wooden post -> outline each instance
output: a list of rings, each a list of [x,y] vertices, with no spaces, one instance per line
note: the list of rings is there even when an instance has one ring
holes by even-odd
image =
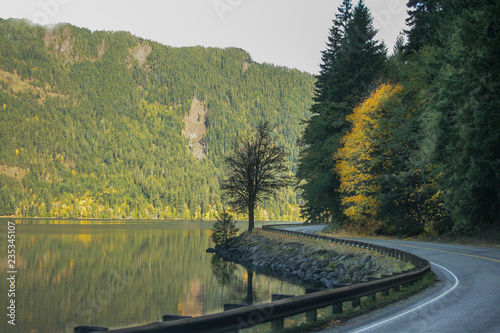
[[[389,289],[382,291],[382,295],[384,296],[388,296],[389,294]],[[381,277],[383,279],[391,276],[393,275],[388,275],[382,274]]]
[[[376,293],[375,293],[368,295],[368,296],[371,301],[375,301],[376,299]],[[367,278],[368,282],[373,281],[379,279],[375,277],[369,277]]]
[[[277,319],[271,322],[271,331],[273,332],[277,332],[281,331],[284,327],[284,318],[279,318],[281,319]],[[294,297],[294,295],[278,294],[272,294],[272,301],[275,301],[292,297]]]
[[[338,302],[340,303],[333,304],[332,307],[332,314],[338,314],[342,313],[342,302]]]
[[[313,322],[317,321],[317,311],[315,308],[314,310],[306,312],[306,316],[307,320]],[[306,294],[308,294],[321,291],[322,290],[318,289],[309,288],[307,289],[306,290]]]
[[[359,297],[352,299],[351,303],[353,308],[357,308],[360,307],[361,303],[361,298]]]
[[[249,306],[249,304],[241,303],[227,303],[225,304],[224,305],[224,311],[226,311],[243,307],[248,306]],[[234,331],[226,332],[224,333],[239,333],[239,329],[235,329]]]

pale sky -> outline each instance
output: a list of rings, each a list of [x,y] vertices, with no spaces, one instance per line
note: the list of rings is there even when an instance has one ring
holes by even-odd
[[[333,19],[342,0],[16,0],[0,0],[0,17],[5,19],[10,18],[25,18],[33,22],[43,24],[68,23],[93,30],[128,31],[139,37],[156,41],[168,46],[190,46],[239,47],[249,52],[253,60],[260,63],[264,62],[294,68],[314,74],[318,73],[321,58]],[[365,0],[367,7],[371,10],[375,25],[379,31],[378,40],[384,40],[390,54],[397,35],[405,28],[406,8],[406,0]]]

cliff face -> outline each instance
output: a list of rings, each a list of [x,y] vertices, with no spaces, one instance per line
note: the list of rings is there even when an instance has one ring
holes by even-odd
[[[207,143],[204,138],[204,135],[207,129],[208,120],[207,115],[207,110],[200,101],[198,101],[196,97],[194,97],[191,104],[189,112],[184,119],[185,127],[185,137],[189,139],[189,148],[192,153],[197,160],[200,160],[206,157],[208,148]]]

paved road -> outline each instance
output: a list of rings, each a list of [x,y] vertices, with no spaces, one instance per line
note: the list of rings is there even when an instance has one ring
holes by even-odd
[[[409,241],[383,240],[372,240],[364,239],[364,241],[408,251],[420,256],[430,261],[434,272],[439,280],[436,285],[406,300],[398,302],[360,317],[348,321],[345,325],[324,330],[321,332],[482,332],[500,332],[500,249]],[[294,227],[293,231],[314,232],[322,228],[321,226],[308,226],[306,227]]]

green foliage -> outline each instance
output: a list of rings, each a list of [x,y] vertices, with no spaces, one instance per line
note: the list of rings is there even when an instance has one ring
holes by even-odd
[[[231,149],[234,139],[262,120],[276,121],[276,140],[290,151],[290,169],[294,172],[298,151],[296,143],[302,130],[300,121],[308,117],[314,81],[313,75],[286,68],[255,63],[244,50],[233,48],[223,49],[196,47],[174,48],[138,38],[124,32],[94,32],[69,25],[59,25],[49,30],[20,20],[0,20],[0,158],[0,197],[0,215],[68,217],[214,219],[226,204],[221,197],[219,182],[222,178],[223,155]],[[207,110],[204,139],[207,149],[207,157],[197,160],[189,150],[184,120],[195,97]],[[261,204],[262,218],[288,220],[295,217],[299,201],[296,192],[287,188]]]
[[[498,34],[493,27],[498,25],[499,6],[497,2],[411,1],[413,24],[408,34],[407,54],[396,60],[398,79],[405,87],[401,117],[391,119],[400,128],[392,131],[393,139],[391,145],[398,153],[400,160],[386,178],[386,184],[394,184],[394,190],[382,192],[384,216],[387,222],[387,232],[393,233],[400,229],[403,234],[416,234],[425,232],[431,235],[439,235],[453,230],[459,233],[472,233],[500,225],[499,172],[498,168],[500,139],[497,130],[500,124],[497,117],[499,72],[495,55],[498,51]]]
[[[302,149],[299,161],[297,175],[300,181],[298,187],[302,192],[304,199],[302,214],[310,221],[340,221],[344,218],[341,208],[341,196],[337,190],[340,184],[338,175],[332,171],[336,162],[330,157],[340,147],[340,140],[349,128],[349,123],[344,119],[352,110],[367,94],[374,80],[380,75],[384,65],[385,57],[385,47],[374,39],[376,31],[373,27],[369,11],[362,1],[353,9],[351,1],[345,0],[340,8],[330,32],[327,49],[323,53],[321,71],[316,84],[314,103],[311,108],[312,116],[308,121],[301,141]]]
[[[387,111],[399,103],[399,97],[403,87],[399,85],[394,86],[383,84],[361,104],[354,109],[352,114],[345,118],[352,124],[352,129],[345,134],[341,141],[342,145],[335,154],[336,163],[335,170],[340,178],[340,186],[339,190],[342,194],[342,206],[344,213],[349,219],[349,227],[359,233],[364,232],[372,234],[380,229],[380,223],[377,219],[380,209],[380,178],[389,164],[382,156],[390,158],[393,153],[389,150],[382,150],[379,143],[386,140],[387,134],[385,130],[380,130],[381,119],[387,116]]]
[[[407,53],[419,51],[423,46],[437,46],[439,43],[439,35],[446,23],[445,18],[447,17],[443,11],[443,4],[447,2],[446,0],[409,0],[407,4],[409,17],[406,21],[410,28],[407,32],[408,42],[404,48]]]
[[[436,125],[439,135],[435,140],[434,153],[438,167],[436,171],[441,174],[438,184],[443,193],[445,204],[453,218],[455,231],[462,233],[473,233],[482,229],[498,228],[500,224],[500,119],[498,111],[500,106],[500,72],[498,62],[500,35],[498,28],[500,24],[500,3],[492,1],[465,3],[461,1],[450,1],[450,10],[454,10],[452,29],[446,40],[447,51],[442,60],[442,68],[434,83],[435,97],[428,105],[429,112],[435,114],[437,118]]]
[[[211,240],[216,244],[220,245],[225,244],[231,239],[237,236],[238,230],[240,229],[236,227],[234,218],[232,214],[226,211],[219,213],[219,217],[212,227],[211,236]]]
[[[328,68],[333,67],[341,53],[342,38],[348,35],[348,29],[342,34],[337,34],[336,51],[323,53],[335,55],[326,61],[317,84],[319,94],[312,108],[314,114],[305,131],[303,140],[306,145],[300,160],[298,176],[307,182],[300,187],[304,190],[306,206],[313,203],[320,213],[306,207],[305,213],[328,217],[334,209],[314,199],[315,195],[342,208],[352,223],[357,220],[362,232],[377,230],[381,233],[402,236],[425,234],[436,236],[452,232],[463,234],[483,233],[487,230],[498,234],[500,223],[500,120],[498,113],[500,102],[500,73],[498,62],[500,39],[500,4],[496,1],[429,0],[423,1],[410,0],[408,4],[410,15],[406,46],[400,38],[395,53],[385,64],[386,73],[381,82],[370,81],[377,86],[391,85],[403,87],[398,98],[380,108],[367,105],[378,94],[374,86],[364,92],[356,91],[353,95],[361,102],[371,90],[370,97],[359,105],[365,106],[364,119],[360,118],[360,110],[346,103],[354,99],[346,99],[343,104],[328,102],[334,94],[332,88],[346,87],[327,80]],[[335,71],[338,80],[346,83],[356,76],[357,70],[364,69],[363,64],[353,62],[353,68],[343,62],[343,68],[349,68],[348,72]],[[330,167],[323,161],[332,154],[337,167],[336,175],[328,174]],[[347,128],[341,142],[334,135],[347,122],[352,122],[353,128]],[[362,55],[359,50],[351,58]],[[344,96],[349,96],[348,90],[344,90]],[[333,181],[340,175],[340,182]],[[339,105],[346,106],[342,112]]]

